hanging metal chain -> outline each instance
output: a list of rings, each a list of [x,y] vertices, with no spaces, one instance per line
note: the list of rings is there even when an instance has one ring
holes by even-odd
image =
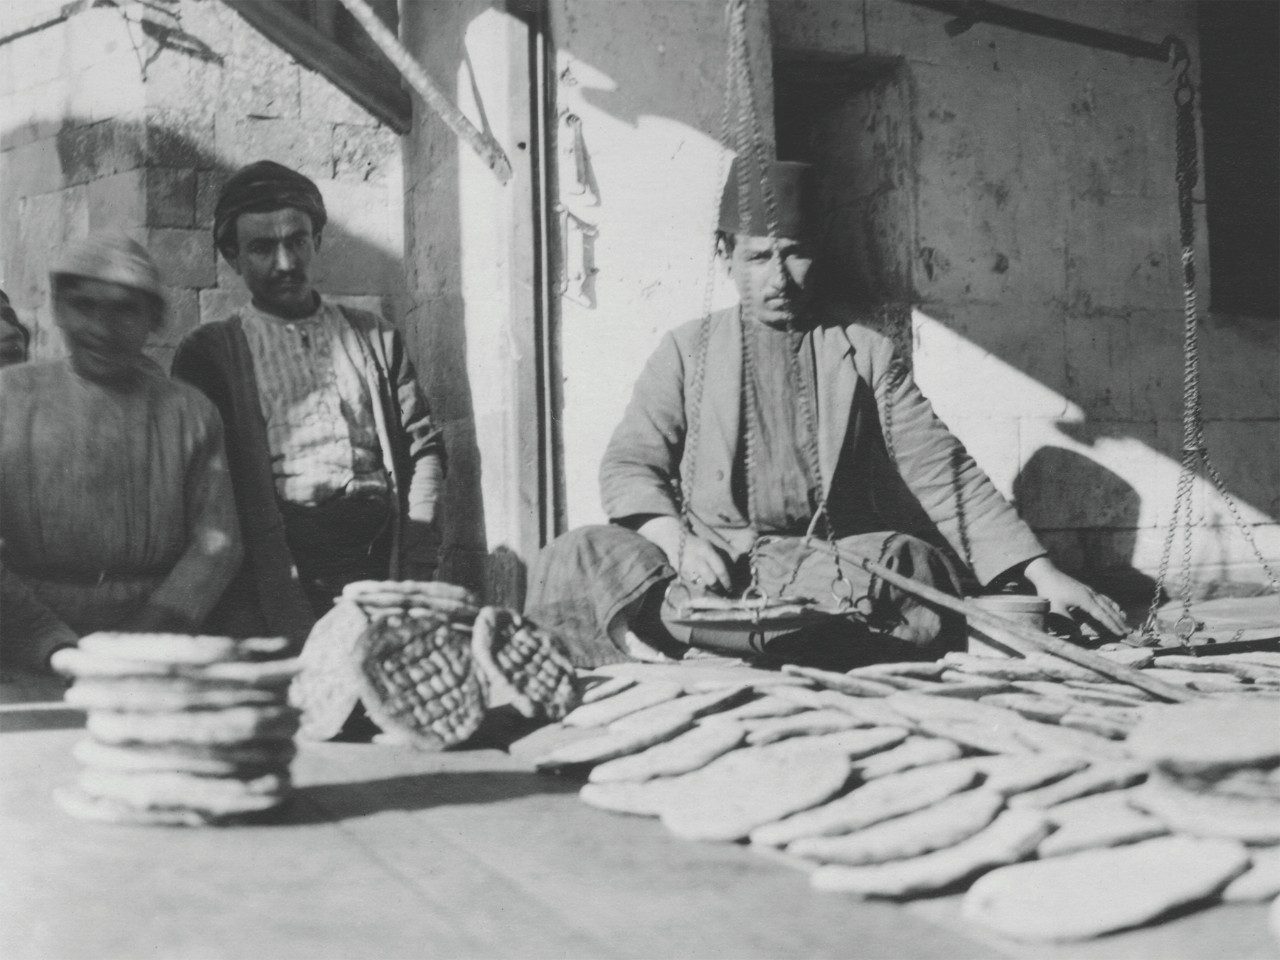
[[[746,0],[730,0],[734,25],[733,36],[740,94],[736,145],[741,159],[749,158],[756,178],[760,185],[768,235],[772,241],[773,256],[781,258],[780,221],[769,165],[770,157],[755,100],[755,86],[746,39]],[[828,541],[834,543],[834,529],[829,520],[817,441],[817,419],[813,401],[801,368],[795,342],[790,345],[790,373],[793,387],[797,393],[804,423],[806,464],[818,489],[815,513],[806,538],[822,523]],[[749,521],[754,514],[752,491],[756,424],[753,415],[745,424]],[[750,389],[747,410],[754,413],[753,352],[747,347],[748,325],[743,323],[744,391]],[[837,560],[831,591],[841,605],[848,603],[852,588]],[[747,162],[738,163],[740,212],[748,210],[750,182]],[[752,589],[759,596],[759,571],[752,551]],[[784,590],[798,577],[800,563],[798,559]]]
[[[1184,299],[1184,369],[1182,435],[1180,469],[1173,510],[1163,547],[1149,612],[1141,632],[1150,635],[1154,633],[1157,614],[1167,579],[1173,544],[1180,529],[1183,537],[1182,565],[1179,595],[1182,611],[1173,631],[1186,643],[1197,630],[1197,623],[1191,613],[1192,573],[1193,492],[1197,466],[1202,466],[1267,576],[1273,590],[1280,594],[1280,580],[1264,557],[1209,455],[1204,435],[1202,403],[1200,391],[1193,190],[1199,178],[1195,121],[1195,92],[1190,77],[1190,56],[1185,42],[1170,36],[1165,42],[1176,75],[1174,89],[1176,112],[1176,173]]]
[[[694,369],[685,403],[686,423],[683,460],[679,474],[674,480],[678,498],[680,527],[676,566],[677,580],[672,583],[684,590],[686,602],[692,594],[685,582],[684,559],[691,527],[690,511],[700,438],[702,401],[711,328],[711,307],[715,281],[715,263],[718,251],[714,239],[709,248],[700,324],[694,350]],[[720,126],[721,141],[727,143],[729,138],[735,73],[732,37],[732,23],[730,23],[730,50],[726,60]],[[722,153],[715,184],[723,183],[727,169],[727,154]],[[718,224],[718,198],[712,208],[712,224]],[[675,606],[669,586],[666,598],[668,605]]]

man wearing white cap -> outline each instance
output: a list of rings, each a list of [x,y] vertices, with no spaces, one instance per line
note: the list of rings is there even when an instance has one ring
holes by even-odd
[[[958,623],[847,563],[839,565],[807,540],[814,537],[955,594],[963,562],[983,585],[1023,575],[1060,611],[1081,614],[1109,633],[1125,630],[1116,604],[1056,569],[1033,534],[937,417],[888,339],[843,317],[821,317],[812,305],[812,229],[807,164],[771,163],[766,178],[747,176],[736,162],[722,199],[717,243],[739,292],[740,304],[669,332],[644,368],[600,468],[602,499],[611,524],[574,530],[546,548],[531,571],[527,613],[565,638],[579,664],[588,666],[658,653],[682,657],[690,645],[746,655],[765,654],[838,666],[865,661],[936,656],[958,640]],[[689,592],[734,597],[744,592],[853,602],[859,615],[824,620],[818,628],[752,626],[741,630],[691,627],[663,597],[678,572]]]
[[[0,635],[5,663],[43,669],[56,648],[75,645],[81,635],[100,630],[196,632],[234,575],[241,561],[241,545],[219,417],[212,404],[193,388],[169,379],[142,351],[149,336],[163,324],[164,307],[160,274],[144,248],[126,236],[100,235],[70,245],[56,261],[50,275],[54,317],[69,350],[68,358],[16,365],[0,370],[0,392],[4,399],[0,430]]]

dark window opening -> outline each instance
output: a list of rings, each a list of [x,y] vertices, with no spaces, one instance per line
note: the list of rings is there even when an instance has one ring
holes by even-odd
[[[911,107],[905,68],[900,58],[867,55],[835,57],[810,51],[774,50],[774,100],[775,134],[779,159],[805,161],[814,165],[818,217],[814,224],[815,260],[812,276],[819,302],[851,313],[862,322],[886,334],[909,356],[912,290],[914,182]]]
[[[1210,310],[1217,314],[1280,318],[1280,55],[1280,5],[1270,0],[1202,0],[1198,7],[1202,85],[1201,102],[1204,143],[1204,183],[1208,231],[1210,278]]]

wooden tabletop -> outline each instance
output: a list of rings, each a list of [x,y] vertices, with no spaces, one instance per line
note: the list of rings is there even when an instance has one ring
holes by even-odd
[[[796,866],[737,845],[691,843],[674,839],[655,821],[607,814],[577,802],[575,782],[530,773],[524,763],[495,748],[428,754],[399,747],[356,744],[303,744],[293,768],[298,791],[279,824],[217,829],[137,828],[80,823],[64,815],[50,800],[53,787],[76,777],[70,749],[80,734],[81,715],[38,700],[0,708],[0,955],[6,958],[177,958],[616,957],[1276,957],[1260,906],[1218,906],[1147,929],[1067,947],[1021,946],[995,939],[958,919],[956,896],[903,906],[814,892]]]

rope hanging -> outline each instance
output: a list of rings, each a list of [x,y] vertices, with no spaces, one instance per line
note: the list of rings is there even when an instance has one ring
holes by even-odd
[[[760,120],[747,37],[747,0],[727,0],[728,44],[721,128],[722,139],[737,156],[736,172],[741,221],[746,222],[752,182],[760,183],[767,230],[777,255],[780,237],[777,201],[770,174],[772,152]],[[693,520],[690,509],[701,424],[701,405],[705,382],[710,329],[710,302],[714,271],[714,249],[709,267],[703,316],[695,349],[694,367],[686,411],[686,441],[682,476],[676,481],[681,525],[676,567],[678,575],[666,594],[666,603],[676,610],[690,602],[693,593],[685,580],[684,555]],[[748,317],[742,332],[741,372],[744,395],[744,462],[748,523],[756,516],[756,464],[759,440],[750,417],[754,406],[754,356]],[[811,538],[819,523],[825,522],[828,539],[832,536],[818,454],[816,414],[812,399],[801,389],[800,404],[807,428],[806,462],[817,482],[819,502],[808,534]],[[749,554],[751,582],[740,600],[758,623],[770,599],[759,586],[758,537]],[[849,586],[837,557],[833,594],[843,608],[850,600],[837,586]],[[799,385],[801,381],[798,358],[792,353],[792,376]],[[794,581],[800,567],[798,560],[787,585]]]
[[[1174,542],[1180,529],[1183,536],[1182,564],[1179,591],[1182,612],[1173,630],[1185,644],[1199,627],[1191,613],[1192,579],[1192,531],[1196,523],[1192,515],[1192,499],[1197,468],[1202,467],[1267,576],[1272,589],[1280,595],[1280,581],[1262,553],[1211,458],[1205,441],[1200,386],[1197,304],[1197,284],[1194,253],[1195,233],[1193,190],[1199,179],[1195,122],[1195,91],[1190,78],[1190,56],[1186,43],[1174,36],[1164,40],[1175,75],[1174,98],[1176,113],[1176,175],[1183,286],[1184,326],[1184,370],[1181,463],[1172,515],[1165,539],[1151,603],[1142,633],[1154,637],[1157,614],[1168,576]]]

